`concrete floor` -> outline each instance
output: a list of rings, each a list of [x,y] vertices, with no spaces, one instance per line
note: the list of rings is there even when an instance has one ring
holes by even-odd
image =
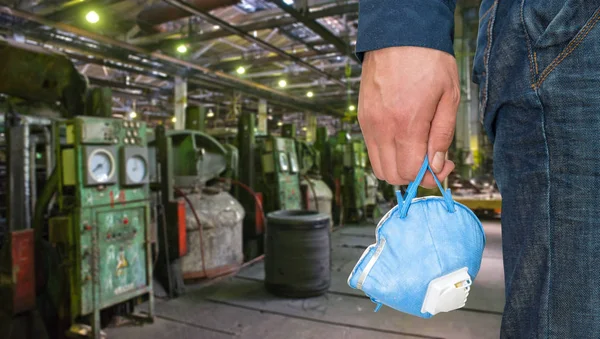
[[[410,316],[385,307],[377,313],[373,313],[374,305],[362,293],[347,286],[346,281],[349,273],[366,247],[375,241],[374,226],[348,226],[332,234],[332,281],[330,291],[324,296],[306,299],[282,299],[268,294],[263,287],[264,272],[262,262],[246,268],[235,277],[224,279],[208,287],[194,289],[184,296],[177,299],[156,301],[156,322],[151,325],[110,328],[105,330],[111,339],[160,338],[184,338],[223,339],[227,338],[294,339],[323,338],[331,339],[372,338],[384,339],[401,338],[498,338],[504,299],[503,274],[501,255],[501,236],[499,221],[488,221],[483,223],[488,239],[480,272],[471,290],[466,307],[453,312],[440,314],[428,320]]]

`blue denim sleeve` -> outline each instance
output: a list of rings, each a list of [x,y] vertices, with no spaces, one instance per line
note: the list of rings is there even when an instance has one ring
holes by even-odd
[[[390,47],[401,46],[412,46],[433,48],[453,54],[454,12],[456,5],[456,0],[360,0],[359,7],[359,24],[356,51],[358,57],[362,62],[364,52]]]

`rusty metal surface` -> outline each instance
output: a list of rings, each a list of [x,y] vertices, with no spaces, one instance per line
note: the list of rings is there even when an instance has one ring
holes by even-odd
[[[35,284],[35,269],[34,232],[31,228],[27,230],[17,231],[11,232],[6,246],[10,251],[10,267],[2,272],[0,282],[4,290],[12,290],[12,295],[8,305],[3,305],[3,307],[10,307],[12,315],[35,309],[36,305]]]

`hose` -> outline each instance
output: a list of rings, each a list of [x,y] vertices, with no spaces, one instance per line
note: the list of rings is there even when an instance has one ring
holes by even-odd
[[[206,269],[205,258],[204,246],[203,241],[203,228],[196,210],[192,203],[186,194],[178,188],[174,188],[176,193],[180,195],[186,201],[192,212],[197,223],[199,231],[200,245],[201,256],[202,266],[202,271],[205,277],[208,277]]]
[[[51,175],[45,185],[35,205],[33,222],[33,226],[35,234],[36,241],[41,240],[43,235],[44,217],[45,212],[47,207],[55,193],[58,189],[60,178],[58,169],[54,169]]]
[[[316,210],[319,211],[320,211],[319,206],[319,204],[316,192],[313,181],[310,179],[308,175],[303,175],[303,176],[307,181],[312,192],[314,198]],[[308,205],[307,208],[309,207]]]
[[[267,219],[264,211],[262,203],[258,197],[257,193],[251,188],[245,184],[237,180],[229,178],[219,178],[219,181],[224,182],[230,182],[241,187],[245,190],[254,198],[255,202],[259,209],[262,216],[264,226],[265,225],[266,226]]]

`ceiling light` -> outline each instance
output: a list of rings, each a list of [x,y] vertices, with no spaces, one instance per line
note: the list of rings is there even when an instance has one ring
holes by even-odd
[[[288,5],[291,5],[295,2],[292,0],[283,0],[284,3]]]
[[[210,118],[214,117],[214,111],[213,113],[212,109],[209,109],[208,113],[207,113],[206,117]]]
[[[99,17],[98,13],[94,11],[91,11],[87,13],[85,17],[88,22],[94,24],[98,22],[100,18]]]
[[[237,74],[241,75],[245,73],[246,70],[245,69],[243,66],[241,66],[236,69]]]
[[[214,25],[213,28],[215,30],[219,29],[221,27],[218,25]]]
[[[272,120],[273,118],[273,116],[272,115],[268,115],[267,119],[268,117],[268,120]]]
[[[302,127],[302,129],[303,131],[307,131],[307,127]]]
[[[283,88],[287,86],[287,81],[283,79],[280,79],[278,83],[279,87]]]
[[[307,97],[312,98],[314,95],[312,91],[308,91],[306,94]]]
[[[180,54],[186,53],[188,49],[187,48],[184,44],[182,44],[177,47],[177,52],[182,53]]]
[[[129,115],[130,119],[135,119],[137,117],[137,113],[134,111],[130,112]]]
[[[174,123],[176,123],[177,119],[178,118],[174,117],[170,120]]]
[[[283,126],[283,122],[279,121],[277,124],[277,126]]]
[[[354,111],[356,109],[354,105],[350,105],[348,109],[350,110],[348,111]]]

